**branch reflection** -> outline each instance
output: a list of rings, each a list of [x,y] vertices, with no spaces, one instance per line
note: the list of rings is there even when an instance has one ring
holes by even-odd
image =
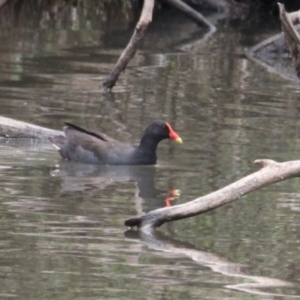
[[[225,286],[226,288],[244,292],[257,295],[270,296],[291,296],[284,294],[276,293],[272,293],[270,289],[283,288],[290,288],[294,286],[293,283],[274,278],[259,276],[246,275],[242,270],[243,266],[237,263],[230,262],[230,261],[223,257],[210,252],[202,251],[197,249],[191,244],[174,239],[156,231],[148,231],[150,232],[129,230],[124,233],[125,238],[141,240],[149,249],[187,256],[200,265],[210,268],[214,272],[227,276],[236,277],[242,280],[242,283],[227,285]],[[269,289],[271,292],[264,291],[261,289]],[[292,296],[294,298],[300,298],[300,296]]]

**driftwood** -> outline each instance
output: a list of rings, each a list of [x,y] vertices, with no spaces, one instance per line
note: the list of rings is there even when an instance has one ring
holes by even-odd
[[[295,81],[299,81],[295,66],[299,64],[296,62],[291,63],[291,55],[286,42],[289,40],[293,49],[295,59],[299,61],[297,53],[299,53],[299,44],[297,36],[300,32],[300,25],[294,25],[291,23],[298,23],[300,18],[300,11],[288,13],[285,10],[283,4],[278,4],[279,8],[279,15],[281,20],[283,31],[282,33],[275,35],[257,44],[246,53],[247,57],[265,68],[270,72],[275,73],[287,79]]]
[[[252,48],[246,53],[247,57],[263,67],[269,71],[267,72],[275,73],[288,80],[299,81],[295,71],[294,67],[292,66],[290,56],[287,49],[284,34],[280,33],[265,40],[256,45]],[[300,30],[299,25],[295,28]]]
[[[280,19],[281,21],[282,27],[288,47],[292,57],[294,67],[295,67],[297,75],[300,79],[300,37],[298,33],[295,29],[292,22],[295,22],[300,20],[300,11],[295,12],[287,14],[286,12],[283,4],[279,3],[278,3]]]
[[[117,81],[121,72],[125,70],[129,62],[133,57],[140,46],[144,37],[145,32],[152,20],[153,9],[155,0],[144,0],[144,4],[140,18],[136,26],[133,34],[129,42],[124,51],[123,51],[116,64],[109,75],[103,83],[103,89],[105,92],[109,91],[113,88]],[[192,8],[181,0],[165,0],[170,4],[177,8],[193,20],[198,24],[208,28],[211,35],[216,29],[215,26],[208,21],[203,15]]]
[[[1,117],[0,115],[0,137],[5,138],[24,138],[37,139],[46,140],[50,137],[54,137],[56,136],[63,135],[65,134],[61,131],[54,130],[39,126],[20,121],[14,120],[9,118]]]
[[[300,23],[300,10],[299,10],[294,12],[288,13],[285,12],[285,13],[293,24]],[[278,3],[280,13],[282,13],[285,9],[284,10],[284,5],[280,3]]]
[[[262,169],[243,178],[219,190],[206,195],[184,204],[170,207],[162,208],[152,211],[144,215],[130,218],[125,221],[125,226],[134,227],[136,226],[144,230],[151,230],[167,222],[186,218],[198,215],[224,205],[238,199],[242,196],[267,185],[300,175],[300,160],[280,163],[266,159],[260,159],[255,161],[255,164],[262,166]]]

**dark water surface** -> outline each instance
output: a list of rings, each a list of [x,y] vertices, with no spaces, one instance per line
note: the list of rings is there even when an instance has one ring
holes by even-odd
[[[163,206],[183,203],[220,188],[256,170],[252,163],[256,158],[268,158],[281,161],[298,159],[300,146],[299,96],[299,83],[285,80],[250,61],[243,54],[248,46],[266,35],[250,34],[224,24],[205,43],[201,43],[203,32],[188,20],[178,19],[173,24],[160,21],[149,30],[143,51],[138,53],[127,70],[120,78],[112,94],[101,94],[101,84],[126,42],[127,32],[89,25],[87,20],[76,23],[76,11],[72,11],[72,22],[57,26],[50,21],[38,29],[29,22],[1,28],[0,63],[0,93],[1,115],[57,129],[66,121],[90,128],[96,128],[129,143],[136,144],[145,126],[154,119],[164,119],[170,122],[185,142],[181,146],[164,140],[158,150],[159,162],[156,167],[100,167],[63,162],[51,144],[25,140],[2,140],[0,146],[0,299],[276,299],[292,299],[300,297],[300,198],[298,178],[263,188],[228,205],[200,216],[164,225],[152,236],[127,231],[123,224],[126,218]]]

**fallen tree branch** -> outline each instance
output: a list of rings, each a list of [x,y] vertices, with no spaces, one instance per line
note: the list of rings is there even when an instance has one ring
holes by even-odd
[[[61,131],[54,130],[39,126],[24,122],[15,120],[9,118],[3,117],[0,116],[0,137],[5,138],[26,138],[47,140],[49,137],[53,137],[61,135],[65,134]]]
[[[295,12],[287,13],[282,4],[278,3],[279,11],[279,18],[280,16],[283,32],[273,36],[261,42],[248,51],[246,54],[249,58],[265,68],[270,72],[276,73],[285,78],[290,80],[297,81],[300,79],[295,69],[300,71],[300,67],[298,61],[300,61],[299,54],[299,41],[298,37],[300,30],[300,25],[293,26],[293,24],[300,20],[300,10]],[[289,54],[289,47],[293,49],[291,53],[294,61],[291,65]],[[292,46],[286,47],[289,39]]]
[[[300,23],[300,10],[297,11],[289,13],[287,13],[288,16],[292,23],[295,24]]]
[[[216,27],[210,22],[200,13],[191,7],[187,4],[180,0],[164,0],[167,2],[178,9],[186,15],[197,23],[197,24],[208,28],[210,32],[212,32],[216,31]]]
[[[278,2],[280,20],[281,20],[282,27],[288,47],[292,57],[294,67],[295,67],[298,78],[300,78],[300,37],[298,33],[294,27],[292,23],[292,21],[299,19],[299,11],[292,13],[286,13],[285,9],[283,4],[279,3]]]
[[[124,71],[127,65],[131,59],[135,54],[142,41],[144,37],[144,34],[148,26],[152,20],[152,16],[154,4],[154,0],[144,0],[144,3],[141,15],[139,21],[136,26],[135,30],[127,46],[121,55],[113,69],[103,84],[103,88],[105,92],[111,90],[115,84],[121,72]]]
[[[198,198],[190,202],[171,207],[161,208],[150,212],[144,215],[130,218],[125,221],[125,226],[134,227],[136,226],[144,230],[151,230],[156,227],[158,227],[167,222],[168,222],[191,217],[209,211],[238,199],[242,196],[267,185],[300,175],[300,160],[280,163],[266,159],[260,159],[253,162],[256,164],[262,166],[262,169],[243,178],[219,190]]]

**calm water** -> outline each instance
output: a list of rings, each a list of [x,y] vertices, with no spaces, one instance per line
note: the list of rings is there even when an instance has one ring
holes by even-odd
[[[272,74],[245,58],[243,54],[247,47],[267,36],[246,34],[229,26],[221,25],[216,33],[205,42],[201,43],[202,32],[187,20],[181,19],[174,24],[160,21],[148,32],[143,51],[139,52],[126,72],[122,74],[112,95],[101,94],[101,83],[124,46],[131,31],[90,25],[79,12],[72,11],[72,20],[66,11],[66,23],[58,25],[48,20],[38,29],[30,22],[16,23],[14,27],[2,25],[0,34],[5,43],[0,44],[0,91],[1,115],[57,129],[66,121],[91,128],[96,128],[129,143],[136,144],[144,127],[154,119],[165,119],[171,123],[185,142],[180,146],[165,140],[159,146],[157,167],[99,167],[63,162],[51,144],[25,140],[2,140],[0,146],[0,299],[37,299],[292,299],[300,297],[300,204],[299,179],[292,179],[262,189],[226,206],[200,216],[164,225],[152,236],[126,230],[123,224],[126,218],[160,207],[186,202],[222,187],[256,170],[252,163],[255,158],[269,158],[281,161],[299,159],[300,99],[298,82],[291,82]],[[174,190],[180,190],[180,196],[174,196]]]

